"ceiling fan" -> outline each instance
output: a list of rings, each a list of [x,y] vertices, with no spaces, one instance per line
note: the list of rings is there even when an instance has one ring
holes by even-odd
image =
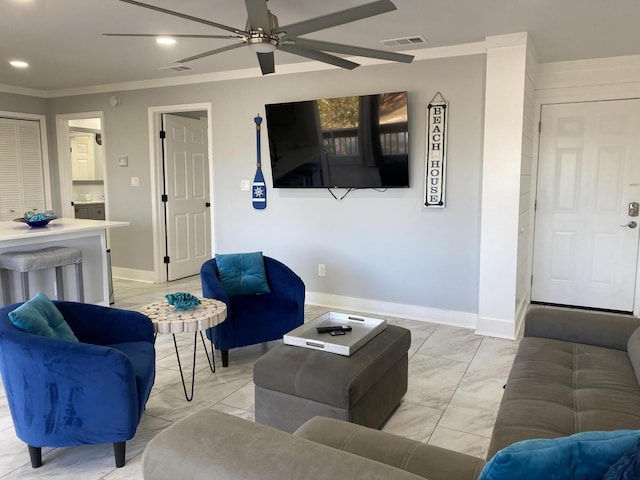
[[[327,52],[409,63],[413,60],[413,56],[409,55],[310,39],[298,38],[300,36],[395,10],[395,5],[389,0],[381,0],[281,27],[278,23],[277,17],[268,10],[266,0],[245,0],[248,19],[244,30],[134,0],[119,0],[119,1],[204,24],[230,32],[231,35],[150,34],[107,33],[106,36],[143,37],[211,38],[216,39],[240,39],[240,42],[204,52],[179,60],[174,63],[181,64],[245,46],[256,52],[259,64],[263,75],[275,73],[274,51],[279,50],[348,69],[352,69],[360,65]]]

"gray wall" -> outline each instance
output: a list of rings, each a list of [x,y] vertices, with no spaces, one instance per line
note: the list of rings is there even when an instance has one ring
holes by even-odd
[[[118,92],[122,104],[113,109],[108,104],[109,93],[50,99],[51,124],[55,114],[101,110],[105,112],[104,131],[111,219],[131,221],[131,228],[113,230],[111,246],[114,266],[144,270],[153,269],[148,124],[148,107],[211,101],[213,107],[214,221],[217,252],[262,251],[287,263],[304,279],[308,291],[450,310],[477,312],[483,100],[484,55],[415,62],[411,65],[393,64],[364,67],[351,71],[335,70],[182,86]],[[249,192],[240,192],[240,180],[253,178],[256,158],[254,117],[258,112],[264,117],[264,104],[324,97],[386,92],[408,90],[410,103],[411,183],[410,189],[391,189],[383,193],[370,190],[353,191],[343,201],[336,201],[326,190],[268,189],[269,207],[263,211],[253,210]],[[445,209],[425,209],[422,205],[425,144],[426,105],[438,90],[450,103],[447,184],[447,205]],[[268,186],[271,182],[266,132],[262,132],[263,168]],[[128,155],[129,168],[117,167],[117,156]],[[317,263],[326,263],[327,277],[317,277]],[[130,176],[140,176],[140,188],[129,187]]]

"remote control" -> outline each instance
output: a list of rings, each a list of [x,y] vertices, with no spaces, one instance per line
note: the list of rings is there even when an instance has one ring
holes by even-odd
[[[336,336],[345,335],[346,333],[346,331],[344,330],[336,330],[329,332],[331,336]]]
[[[352,327],[351,327],[347,325],[341,325],[339,326],[333,326],[317,327],[317,331],[319,334],[324,333],[329,333],[337,331],[347,332],[352,330]]]

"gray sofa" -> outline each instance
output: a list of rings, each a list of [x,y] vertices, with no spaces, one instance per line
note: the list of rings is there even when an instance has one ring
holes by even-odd
[[[211,410],[204,410],[191,415],[168,428],[150,442],[143,455],[143,473],[146,480],[183,478],[200,479],[336,479],[421,479],[438,480],[477,479],[484,466],[484,460],[338,420],[318,417],[307,422],[292,435],[275,429]],[[552,308],[534,307],[527,314],[525,329],[505,390],[492,437],[488,459],[501,449],[521,440],[536,438],[558,438],[584,431],[629,429],[640,430],[640,335],[640,320],[628,316]]]

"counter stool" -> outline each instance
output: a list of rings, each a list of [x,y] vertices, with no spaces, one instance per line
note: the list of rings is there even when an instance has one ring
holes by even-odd
[[[79,302],[84,302],[84,296],[82,266],[82,251],[77,248],[56,246],[28,252],[9,252],[0,254],[0,273],[2,277],[4,305],[8,303],[9,289],[9,271],[21,272],[22,300],[26,301],[30,298],[29,287],[29,272],[51,268],[55,268],[56,272],[57,292],[57,300],[64,300],[64,291],[62,267],[68,265],[75,265],[76,276],[77,296]]]

